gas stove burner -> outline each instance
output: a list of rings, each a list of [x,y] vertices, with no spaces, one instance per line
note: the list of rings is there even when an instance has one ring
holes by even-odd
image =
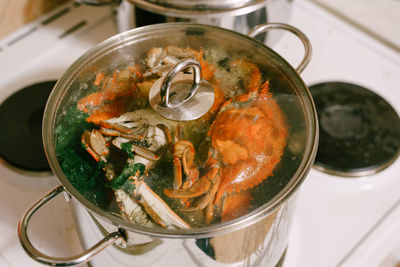
[[[320,139],[314,167],[327,173],[339,176],[355,177],[374,174],[389,166],[399,156],[400,146],[400,118],[392,106],[381,97],[368,89],[352,84],[340,82],[328,82],[311,86],[310,90],[314,99],[318,115],[320,128]]]
[[[42,119],[45,106],[48,97],[56,81],[46,81],[26,87],[18,91],[5,100],[0,106],[0,125],[2,125],[0,133],[0,156],[7,165],[22,171],[27,171],[31,173],[48,173],[50,169],[44,152],[42,140]]]

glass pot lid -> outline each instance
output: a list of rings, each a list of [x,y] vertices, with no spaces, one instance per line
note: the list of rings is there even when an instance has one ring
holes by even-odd
[[[224,29],[205,25],[170,23],[138,28],[112,37],[87,52],[70,67],[56,85],[47,103],[43,126],[45,151],[53,171],[70,194],[89,209],[110,222],[134,231],[152,235],[180,237],[211,234],[250,224],[266,216],[288,198],[300,184],[310,168],[315,156],[317,136],[316,113],[308,90],[295,70],[275,52],[252,38]],[[212,88],[213,98],[205,97],[213,102],[203,116],[187,120],[170,119],[160,114],[150,106],[149,95],[155,85],[164,83],[176,63],[188,60],[198,62],[201,78]],[[194,72],[192,65],[179,69],[171,81],[180,88],[182,80],[187,80],[191,89]],[[169,93],[171,104],[178,93],[173,87]]]

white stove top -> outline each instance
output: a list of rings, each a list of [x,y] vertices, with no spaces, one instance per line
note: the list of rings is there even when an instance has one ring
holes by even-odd
[[[396,244],[400,244],[400,195],[399,191],[400,179],[400,160],[398,159],[390,167],[375,175],[357,178],[344,178],[328,175],[312,169],[300,191],[297,208],[288,248],[287,266],[377,266]],[[385,99],[400,113],[400,91],[398,90],[400,65],[400,55],[316,7],[305,2],[298,2],[291,23],[299,28],[309,37],[313,47],[313,57],[309,65],[301,75],[308,85],[329,81],[342,81],[358,84],[374,91]],[[291,58],[288,48],[284,47],[281,54]]]
[[[392,165],[378,174],[359,178],[340,178],[312,170],[301,188],[284,266],[377,266],[383,259],[400,241],[400,162],[398,158]],[[0,102],[19,89],[37,82],[58,79],[73,61],[88,49],[116,32],[111,16],[111,10],[106,8],[79,6],[70,3],[45,17],[0,40],[0,96]],[[307,1],[296,1],[290,23],[303,31],[310,39],[313,46],[313,56],[311,62],[301,75],[308,85],[329,81],[352,82],[371,89],[386,99],[400,114],[400,93],[399,89],[400,55],[334,17]],[[0,197],[0,266],[44,266],[30,259],[20,245],[17,236],[17,225],[24,211],[41,196],[58,184],[58,180],[53,176],[35,177],[15,172],[0,164],[0,186],[2,190]],[[69,207],[62,198],[58,198],[33,217],[30,232],[39,249],[57,256],[68,256],[81,251],[76,225]],[[288,34],[276,46],[276,50],[295,65],[303,55],[301,45]],[[92,263],[96,267],[104,266],[109,258],[105,252],[98,255]],[[58,12],[64,14],[48,24],[41,23]],[[77,29],[66,36],[68,29]]]
[[[116,33],[110,8],[96,8],[84,6],[77,6],[73,3],[69,3],[52,13],[24,27],[0,41],[0,99],[0,103],[17,90],[29,85],[39,82],[58,79],[72,62],[94,45],[106,39]],[[32,177],[13,171],[0,163],[0,187],[3,191],[0,195],[0,232],[2,236],[0,240],[0,267],[45,266],[31,259],[23,250],[17,236],[17,225],[26,209],[51,189],[60,183],[55,176]],[[58,197],[47,205],[32,218],[32,227],[29,231],[32,240],[43,252],[58,256],[69,256],[82,251],[74,220],[69,206],[62,197]],[[56,14],[65,14],[45,25],[41,24]],[[64,34],[75,27],[77,29],[68,35]],[[8,142],[7,139],[0,142]]]

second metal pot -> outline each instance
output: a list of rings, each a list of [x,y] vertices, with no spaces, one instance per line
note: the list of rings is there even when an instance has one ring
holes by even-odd
[[[204,24],[216,26],[228,29],[245,34],[257,25],[274,22],[287,23],[289,20],[292,7],[292,0],[233,0],[211,1],[198,0],[192,1],[183,0],[179,1],[175,1],[165,0],[161,1],[139,0],[127,0],[122,2],[113,0],[81,0],[82,2],[93,5],[98,5],[111,4],[117,9],[116,16],[116,20],[118,31],[121,32],[138,27],[159,23],[170,22],[182,22]],[[275,44],[283,32],[277,32],[273,31],[264,34],[257,37],[258,40],[270,45]]]

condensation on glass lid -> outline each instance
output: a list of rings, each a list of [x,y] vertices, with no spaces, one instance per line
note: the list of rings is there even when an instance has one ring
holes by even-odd
[[[143,65],[133,62],[124,67],[96,72],[92,78],[75,81],[70,88],[80,88],[83,82],[87,89],[77,102],[66,107],[56,124],[56,152],[61,168],[73,186],[84,196],[99,207],[119,215],[129,222],[153,227],[158,226],[176,229],[186,229],[205,226],[238,218],[261,206],[281,191],[293,176],[301,161],[304,147],[291,145],[294,141],[300,144],[307,136],[297,133],[305,131],[302,106],[279,97],[279,90],[286,85],[269,77],[254,62],[244,58],[230,57],[224,53],[206,53],[200,50],[171,46],[151,48],[148,52]],[[154,111],[149,102],[149,93],[155,82],[166,75],[176,63],[187,58],[197,59],[202,67],[202,78],[209,83],[214,95],[212,105],[204,115],[195,120],[183,121],[169,120]]]

